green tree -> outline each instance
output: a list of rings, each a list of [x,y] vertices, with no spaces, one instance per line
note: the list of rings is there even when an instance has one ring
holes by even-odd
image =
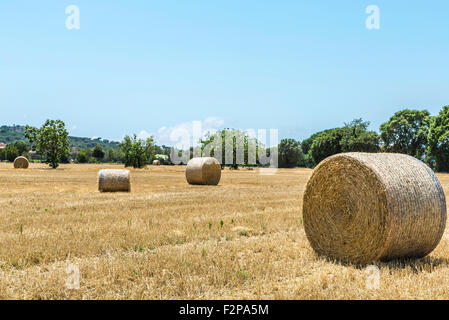
[[[342,152],[379,152],[379,137],[377,133],[373,131],[368,131],[368,128],[371,122],[363,121],[360,117],[359,119],[355,119],[349,123],[345,123],[345,125],[343,128],[343,134],[341,142],[340,140],[341,148]]]
[[[313,168],[317,165],[316,164],[314,161],[310,151],[308,152],[310,153],[304,154],[304,161],[305,167],[309,168]]]
[[[279,156],[279,168],[290,168],[298,166],[304,166],[304,155],[301,149],[300,142],[293,139],[282,139],[279,144],[278,148]]]
[[[115,163],[120,161],[121,159],[120,154],[120,150],[116,150],[112,148],[111,148],[106,151],[106,153],[105,158],[107,162],[110,162]]]
[[[223,129],[213,134],[207,134],[205,138],[200,140],[200,148],[201,156],[208,156],[215,157],[220,160],[220,156],[219,154],[221,151],[221,160],[222,166],[226,165],[237,170],[239,165],[255,165],[258,163],[259,155],[259,150],[265,150],[265,147],[257,139],[250,136],[248,132],[226,128],[228,129]],[[193,149],[191,149],[191,153],[193,153]]]
[[[12,143],[12,145],[16,147],[20,155],[24,155],[24,154],[28,153],[28,152],[30,148],[29,144],[22,140],[19,140]]]
[[[5,147],[4,151],[5,159],[6,160],[10,162],[14,162],[14,161],[17,157],[21,155],[17,147],[13,144],[9,144]]]
[[[85,153],[87,152],[83,150],[77,153],[76,157],[75,161],[78,163],[87,163],[89,160],[89,156]]]
[[[120,144],[120,148],[123,153],[123,159],[125,167],[133,166],[135,168],[143,168],[148,162],[148,155],[152,146],[152,139],[147,139],[146,141],[136,138],[138,137],[134,134],[132,138],[126,135],[124,139]]]
[[[326,158],[332,155],[337,154],[342,152],[341,141],[343,137],[345,132],[342,128],[336,128],[322,133],[315,138],[310,148],[310,152],[313,160],[315,164],[317,164]]]
[[[431,121],[428,138],[428,146],[427,153],[428,159],[431,159],[431,162],[435,161],[435,167],[437,171],[449,172],[449,106],[444,106],[437,116],[432,118]]]
[[[97,144],[94,149],[92,153],[92,156],[97,159],[97,161],[104,158],[105,157],[105,153],[102,148],[101,145]]]
[[[55,169],[59,166],[59,163],[70,155],[68,133],[65,127],[65,123],[60,120],[47,120],[43,126],[39,129],[28,126],[26,126],[25,132],[25,136],[33,146],[34,150],[43,155],[45,162]]]
[[[156,151],[156,147],[154,143],[154,138],[151,136],[145,140],[145,148],[147,156],[148,161],[151,162],[154,160],[155,160]]]
[[[416,110],[404,109],[394,114],[389,120],[380,126],[381,138],[384,145],[384,150],[388,152],[403,153],[422,159],[425,154],[430,124],[430,113],[426,110]]]
[[[320,134],[325,133],[331,130],[335,130],[334,129],[330,129],[328,130],[327,130],[315,133],[308,138],[302,141],[301,146],[301,148],[304,154],[309,154],[313,142]]]
[[[337,129],[328,129],[326,130],[315,133],[308,138],[302,141],[301,146],[302,151],[304,155],[304,159],[305,165],[306,167],[311,168],[315,167],[317,164],[314,160],[312,155],[311,148],[314,141],[321,135],[329,133]]]
[[[372,131],[368,131],[369,122],[363,121],[363,119],[354,119],[354,120],[340,128],[329,129],[315,134],[314,135],[302,142],[303,149],[308,151],[305,157],[305,163],[308,167],[316,165],[327,157],[343,152],[379,152],[379,138],[376,132]]]
[[[356,136],[352,136],[346,137],[341,141],[342,148],[342,152],[369,152],[374,153],[380,151],[379,142],[379,137],[377,133],[373,131],[367,131],[363,132]]]

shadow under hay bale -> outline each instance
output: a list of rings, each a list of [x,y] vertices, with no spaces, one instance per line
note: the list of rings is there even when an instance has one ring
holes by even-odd
[[[27,158],[22,156],[18,156],[14,161],[14,168],[19,169],[27,169],[29,166],[29,162]]]
[[[431,169],[422,162],[410,156],[399,154],[389,154],[347,153],[333,156],[326,159],[318,165],[307,183],[303,201],[303,218],[306,235],[313,249],[319,254],[332,258],[357,264],[364,264],[380,260],[384,261],[401,258],[421,258],[433,251],[440,241],[446,225],[446,206],[445,197],[440,182]]]
[[[221,178],[221,166],[217,159],[210,157],[200,157],[196,158],[192,158],[188,163],[186,169],[186,178],[188,183],[194,185],[218,185]]]
[[[130,192],[131,190],[130,178],[130,174],[129,170],[104,169],[99,172],[98,185],[99,183],[99,192]]]

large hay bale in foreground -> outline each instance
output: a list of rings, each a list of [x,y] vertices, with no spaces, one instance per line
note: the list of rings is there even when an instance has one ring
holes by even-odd
[[[210,157],[200,157],[196,158],[192,158],[188,163],[186,169],[186,179],[189,184],[198,185],[218,185],[221,177],[221,166],[217,159]]]
[[[14,161],[14,168],[19,169],[27,169],[29,166],[29,162],[27,158],[22,156],[18,156]]]
[[[431,169],[422,162],[410,156],[399,154],[389,154],[347,153],[333,156],[326,159],[317,166],[307,184],[303,201],[303,219],[306,235],[316,253],[336,259],[359,264],[363,264],[379,260],[389,260],[397,258],[421,258],[430,253],[438,244],[444,232],[446,223],[446,206],[445,197],[441,184]]]
[[[160,160],[154,160],[153,163],[154,166],[160,166],[161,165]]]
[[[104,169],[99,172],[99,192],[130,192],[131,188],[130,179],[130,174],[129,170]]]

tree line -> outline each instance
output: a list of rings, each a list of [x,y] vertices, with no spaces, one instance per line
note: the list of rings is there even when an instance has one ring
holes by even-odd
[[[290,138],[281,140],[277,147],[279,168],[306,167],[312,168],[329,156],[344,152],[390,152],[407,154],[425,162],[436,171],[449,171],[449,106],[444,106],[437,116],[431,116],[427,110],[405,109],[397,112],[387,121],[381,125],[378,132],[369,130],[370,122],[358,118],[346,123],[341,127],[324,130],[316,133],[302,141]],[[127,167],[141,168],[157,159],[163,164],[172,164],[173,150],[169,147],[156,145],[152,136],[146,140],[138,139],[136,135],[126,136],[117,148],[110,148],[106,150],[99,144],[92,148],[79,149],[75,155],[70,153],[68,133],[62,120],[47,120],[41,128],[26,126],[25,131],[26,141],[19,140],[11,143],[0,151],[0,160],[13,161],[19,155],[30,157],[29,150],[35,151],[39,160],[49,164],[53,168],[71,160],[77,163],[99,163],[103,162],[122,163]],[[240,166],[262,166],[267,164],[260,159],[273,151],[247,132],[227,128],[206,136],[199,141],[199,145],[186,151],[177,150],[175,155],[181,159],[184,164],[195,155],[203,156],[207,155],[220,157],[217,152],[221,149],[222,163],[236,169]],[[211,146],[215,146],[213,150],[208,150]]]
[[[152,137],[145,140],[137,139],[136,135],[131,137],[127,136],[119,143],[117,148],[109,148],[105,151],[102,145],[98,144],[92,148],[85,148],[74,151],[70,151],[68,132],[63,121],[59,120],[47,120],[41,128],[26,126],[24,130],[24,138],[27,140],[19,140],[8,144],[4,149],[0,150],[0,161],[8,161],[13,162],[15,158],[21,155],[30,159],[34,158],[38,161],[46,163],[53,168],[57,168],[60,163],[68,163],[71,161],[77,163],[123,163],[127,167],[132,166],[136,168],[140,168],[157,159],[163,164],[170,164],[169,158],[170,152],[170,148],[166,146],[159,146],[155,144]]]
[[[312,168],[328,156],[343,152],[389,152],[407,154],[423,161],[436,171],[449,171],[449,106],[444,106],[437,116],[433,116],[426,110],[404,109],[395,113],[391,118],[380,126],[379,133],[368,130],[370,122],[356,119],[338,128],[329,129],[316,133],[301,142],[291,139],[283,139],[279,145],[279,167],[290,167],[303,166]]]

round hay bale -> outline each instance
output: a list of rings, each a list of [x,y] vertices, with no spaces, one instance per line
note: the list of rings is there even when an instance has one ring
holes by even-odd
[[[307,183],[303,201],[303,219],[305,231],[310,244],[317,253],[338,260],[360,264],[364,264],[380,260],[389,260],[399,258],[421,258],[430,253],[438,244],[444,232],[446,223],[446,204],[445,197],[441,184],[431,169],[422,162],[410,156],[399,154],[346,153],[333,156],[326,159],[317,166]]]
[[[189,184],[198,185],[218,185],[221,177],[221,166],[217,159],[210,157],[200,157],[196,158],[192,158],[188,163],[186,169],[186,179]]]
[[[29,162],[27,158],[22,156],[18,156],[14,161],[14,168],[19,169],[27,169],[29,166]]]
[[[154,160],[153,163],[154,166],[160,166],[161,165],[160,160]]]
[[[130,192],[131,188],[130,181],[130,174],[129,170],[104,169],[99,172],[99,192]]]

